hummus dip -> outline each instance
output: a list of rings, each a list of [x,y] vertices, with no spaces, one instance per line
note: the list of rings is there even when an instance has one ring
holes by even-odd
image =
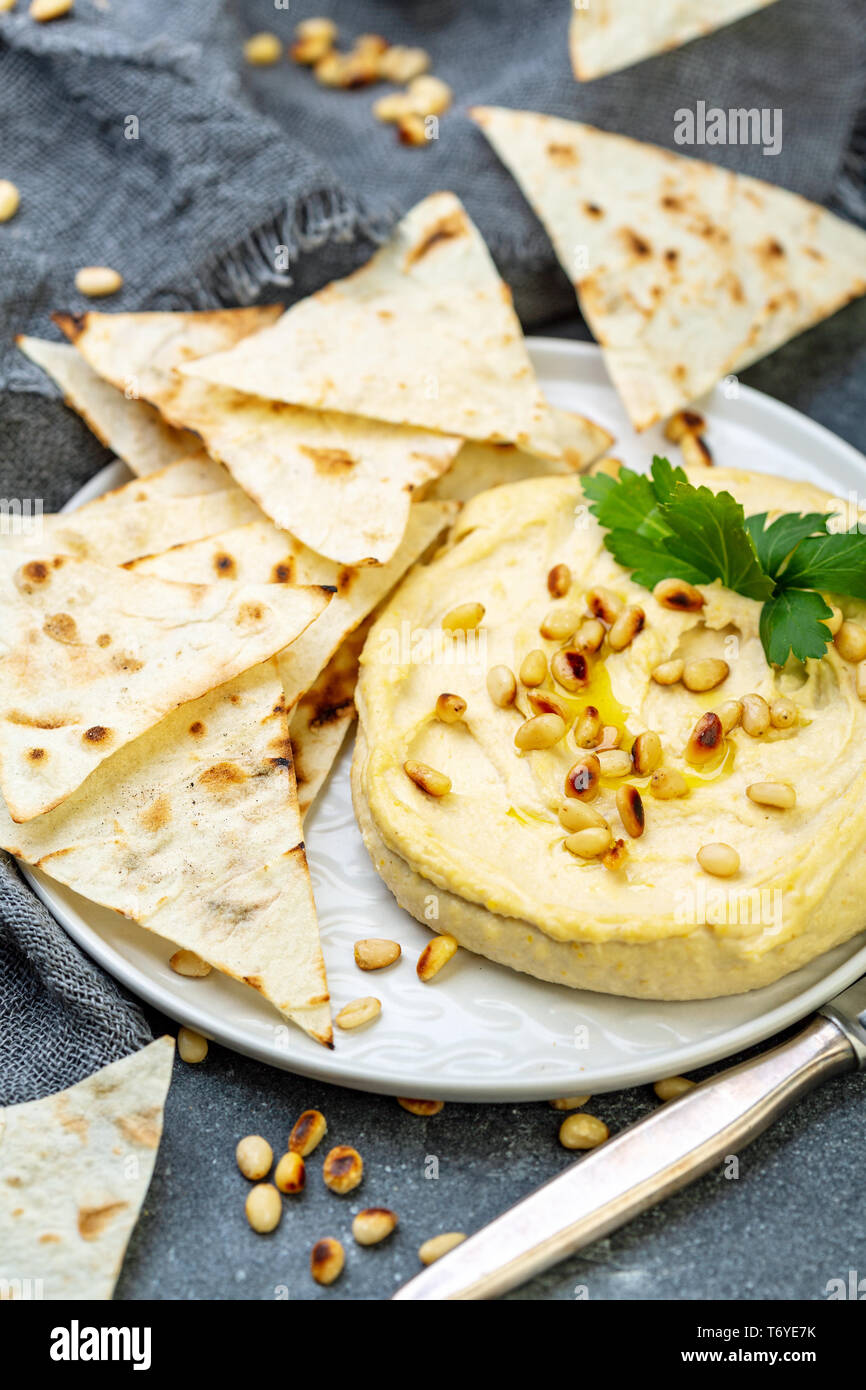
[[[498,487],[466,505],[443,552],[411,572],[379,617],[365,646],[357,695],[360,723],[352,774],[356,814],[374,864],[403,907],[433,930],[451,934],[468,949],[544,980],[626,996],[679,1000],[726,995],[766,985],[866,928],[866,703],[857,697],[856,670],[831,644],[824,660],[769,667],[759,637],[760,604],[715,584],[699,586],[706,602],[698,612],[672,611],[635,583],[604,548],[604,532],[590,513],[578,477],[549,477]],[[592,705],[626,752],[639,734],[653,730],[661,740],[661,769],[685,776],[686,794],[665,801],[654,796],[647,774],[603,775],[592,803],[623,847],[613,858],[580,858],[564,844],[570,832],[560,821],[566,774],[588,750],[575,744],[575,721]],[[613,651],[608,637],[589,661],[586,687],[568,691],[549,675],[550,658],[567,642],[539,635],[552,610],[571,609],[586,617],[586,592],[600,586],[646,615],[643,627],[623,650]],[[686,758],[689,736],[702,714],[751,694],[793,702],[792,724],[754,736],[734,726],[709,762],[697,769]],[[839,504],[816,488],[768,476],[715,469],[692,473],[691,481],[730,491],[753,513],[838,510]],[[547,691],[567,706],[567,733],[549,748],[519,752],[514,734]],[[730,672],[716,688],[699,693],[652,680],[659,663],[710,657],[727,662]],[[528,689],[519,678],[514,705],[494,704],[486,684],[489,669],[502,664],[516,674],[533,649],[546,653],[549,671],[540,685]],[[638,789],[645,809],[645,832],[632,839],[617,808],[616,791],[625,782]],[[739,854],[739,871],[723,879],[704,871],[696,857],[701,848],[722,842]],[[797,801],[786,809],[757,804],[746,793],[755,783],[789,784]],[[429,795],[403,768],[414,759],[451,779],[446,795]],[[445,632],[442,617],[465,604],[482,604],[483,620],[472,632]],[[445,692],[467,702],[456,723],[436,717],[436,701]],[[568,593],[552,598],[547,576],[559,564],[571,571]],[[847,618],[866,621],[866,603],[835,597]]]

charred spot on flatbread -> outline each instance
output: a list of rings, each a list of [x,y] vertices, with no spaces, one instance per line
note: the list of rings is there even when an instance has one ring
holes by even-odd
[[[202,772],[198,779],[199,784],[210,790],[217,791],[223,790],[230,786],[239,784],[245,781],[247,777],[247,773],[235,763],[227,762],[219,762]]]
[[[405,269],[409,269],[438,246],[467,234],[468,228],[466,220],[461,211],[455,210],[440,219],[429,228],[423,238],[411,249],[406,258]]]
[[[112,736],[111,730],[101,725],[94,725],[87,729],[82,736],[84,742],[93,745],[104,745],[110,741]]]
[[[219,552],[214,558],[214,569],[219,577],[235,578],[237,570],[236,562],[232,556],[224,552]]]
[[[301,445],[300,452],[311,459],[317,472],[325,476],[338,476],[346,473],[357,467],[357,460],[347,450],[336,447],[330,448]]]
[[[45,635],[56,641],[69,644],[75,644],[78,640],[78,631],[76,622],[69,614],[61,613],[46,617],[42,627]]]

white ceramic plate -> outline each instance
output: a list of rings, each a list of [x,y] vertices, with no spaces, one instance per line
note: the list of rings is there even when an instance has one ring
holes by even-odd
[[[462,1101],[522,1101],[621,1088],[688,1071],[760,1041],[802,1018],[866,971],[866,945],[862,936],[766,989],[733,998],[687,1003],[657,1003],[576,992],[516,974],[462,950],[430,986],[418,982],[413,963],[430,934],[397,906],[371,866],[353,818],[349,790],[349,746],[307,823],[307,842],[334,1008],[373,990],[383,1003],[382,1016],[364,1030],[338,1034],[331,1053],[280,1019],[253,991],[215,973],[204,981],[181,978],[168,968],[171,945],[33,871],[23,870],[57,919],[86,951],[137,994],[173,1018],[234,1049],[295,1072],[368,1091]],[[845,496],[866,486],[866,459],[826,430],[768,397],[729,382],[703,404],[717,464],[757,469],[822,485]],[[672,452],[657,429],[637,438],[627,421],[594,346],[566,341],[535,340],[529,345],[542,386],[554,404],[584,412],[616,434],[615,456],[641,469],[655,452]],[[362,975],[353,964],[353,941],[371,935],[394,938],[403,944],[403,960],[374,976]],[[101,472],[73,501],[74,506],[124,481],[128,471],[119,463]]]

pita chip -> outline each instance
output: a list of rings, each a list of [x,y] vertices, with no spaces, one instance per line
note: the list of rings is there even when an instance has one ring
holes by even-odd
[[[48,812],[71,794],[99,764],[161,719],[166,713],[269,657],[295,639],[323,610],[331,595],[320,588],[261,585],[180,584],[47,552],[29,557],[0,550],[0,786],[14,821],[25,821]]]
[[[426,198],[406,215],[387,242],[363,268],[293,306],[272,326],[231,350],[183,367],[185,374],[218,385],[312,409],[337,411],[478,440],[515,443],[542,456],[557,457],[559,451],[547,406],[539,389],[508,288],[500,278],[484,242],[457,197],[445,191]]]
[[[546,226],[563,266],[574,282],[583,315],[604,351],[607,367],[633,423],[640,430],[688,405],[728,374],[737,372],[866,292],[866,233],[791,192],[727,170],[581,124],[529,112],[477,107],[472,114]]]
[[[359,672],[359,659],[372,621],[371,617],[347,637],[309,690],[302,696],[291,716],[289,729],[298,794],[299,810],[303,820],[321,791],[338,756],[348,730],[356,716],[354,694]]]
[[[774,0],[592,0],[591,4],[581,6],[573,2],[569,41],[572,68],[579,81],[587,81],[626,67],[705,35],[769,4]]]
[[[54,810],[23,825],[15,825],[0,807],[0,841],[4,848],[90,899],[118,912],[178,946],[193,951],[218,970],[249,985],[318,1041],[331,1042],[327,985],[300,822],[284,701],[276,665],[270,660],[173,712],[98,768],[85,784]]]
[[[164,1107],[171,1078],[174,1042],[167,1035],[60,1093],[0,1110],[0,1299],[111,1300],[129,1241],[150,1184],[162,1132]]]

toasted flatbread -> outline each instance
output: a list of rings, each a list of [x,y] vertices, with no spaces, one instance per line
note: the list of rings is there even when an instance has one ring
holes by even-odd
[[[127,1246],[149,1187],[162,1132],[165,1102],[171,1078],[174,1044],[170,1037],[161,1037],[140,1051],[111,1064],[64,1091],[44,1098],[0,1109],[0,1299],[101,1300],[112,1298]]]
[[[700,37],[770,4],[774,0],[595,0],[581,5],[571,0],[572,9],[569,42],[573,71],[578,80],[587,81],[631,65]]]
[[[0,786],[14,821],[25,821],[56,808],[102,762],[161,719],[172,708],[198,696],[281,650],[320,614],[331,597],[325,589],[268,585],[198,585],[177,583],[47,552],[26,557],[0,550]]]
[[[735,373],[866,292],[866,233],[796,195],[766,183],[589,126],[529,112],[477,107],[472,114],[546,226],[563,267],[574,282],[583,315],[603,349],[607,367],[633,423],[640,430],[686,406],[730,373]]]
[[[298,793],[299,809],[303,820],[321,791],[338,756],[347,733],[356,716],[354,694],[359,672],[359,660],[372,620],[368,619],[347,637],[312,686],[299,701],[291,716],[289,728]]]

